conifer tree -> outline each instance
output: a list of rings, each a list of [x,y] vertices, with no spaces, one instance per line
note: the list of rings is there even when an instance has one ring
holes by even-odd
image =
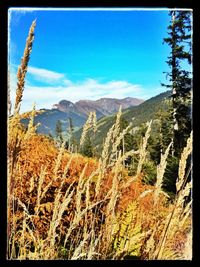
[[[73,134],[74,132],[74,128],[73,123],[71,117],[69,117],[68,122],[68,130],[69,136],[68,145],[69,149],[70,149],[74,142]]]
[[[86,156],[90,157],[95,156],[96,152],[94,145],[95,134],[97,130],[96,121],[97,121],[95,112],[90,112],[88,118],[83,127],[83,131],[80,140],[80,153]]]
[[[58,120],[56,124],[56,137],[61,145],[62,142],[63,143],[62,128],[62,124],[60,120]]]
[[[87,134],[85,138],[85,140],[83,146],[81,148],[81,154],[87,157],[93,157],[93,148],[91,139],[89,134]]]
[[[162,84],[162,85],[172,89],[173,122],[173,141],[172,156],[179,156],[183,147],[184,147],[191,131],[191,98],[192,84],[191,73],[188,69],[192,62],[191,27],[191,11],[180,11],[174,10],[170,11],[171,23],[168,27],[168,33],[169,37],[164,39],[164,43],[167,43],[171,47],[171,52],[167,62],[171,70],[167,74],[168,79],[169,77],[170,84]]]

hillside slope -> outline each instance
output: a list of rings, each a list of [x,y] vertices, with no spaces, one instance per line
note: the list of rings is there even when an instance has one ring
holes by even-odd
[[[74,127],[75,130],[80,128],[80,125],[83,125],[86,119],[86,117],[75,113],[74,112],[70,112],[67,114],[64,112],[59,110],[53,109],[44,109],[42,110],[43,112],[42,113],[35,116],[35,123],[40,123],[39,127],[37,128],[37,132],[40,133],[48,135],[48,134],[55,135],[55,130],[57,121],[60,120],[62,123],[62,130],[65,131],[68,127],[68,119],[69,117],[72,118]],[[23,123],[26,125],[27,125],[29,120],[27,119],[23,119],[22,122]]]
[[[140,106],[131,107],[125,110],[122,114],[123,118],[129,122],[133,120],[133,126],[138,126],[142,124],[143,123],[156,118],[156,114],[159,110],[160,108],[164,109],[168,106],[164,100],[168,98],[171,94],[171,91],[167,91],[165,92],[160,94],[154,97],[153,97],[139,105]],[[97,131],[95,141],[95,145],[101,145],[108,131],[112,126],[114,124],[115,118],[115,114],[108,116],[102,118],[98,120],[97,125]],[[82,128],[75,133],[76,140],[80,139],[81,134],[82,132]]]

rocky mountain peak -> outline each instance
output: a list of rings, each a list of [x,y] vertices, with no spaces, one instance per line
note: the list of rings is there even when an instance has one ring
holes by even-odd
[[[74,111],[75,108],[76,110],[75,104],[67,100],[60,100],[58,104],[54,104],[53,107],[53,109],[57,109],[63,112],[67,112]]]
[[[60,111],[68,113],[71,112],[75,112],[84,116],[87,116],[91,111],[95,111],[97,115],[98,118],[103,117],[103,116],[112,114],[118,111],[121,104],[123,110],[132,106],[136,106],[142,103],[144,101],[143,100],[135,98],[129,97],[123,99],[107,98],[101,98],[97,100],[80,100],[75,103],[73,103],[67,100],[62,100],[57,104],[53,105],[53,109],[56,109]]]

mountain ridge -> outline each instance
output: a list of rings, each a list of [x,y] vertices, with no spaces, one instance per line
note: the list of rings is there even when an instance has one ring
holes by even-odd
[[[75,131],[82,127],[87,119],[89,112],[94,111],[96,112],[97,120],[105,116],[111,115],[118,111],[120,104],[123,110],[128,107],[132,107],[137,105],[140,103],[144,103],[142,99],[128,97],[123,99],[109,98],[102,98],[95,100],[80,100],[74,103],[68,100],[59,100],[58,104],[54,104],[51,109],[45,109],[47,108],[39,109],[44,112],[35,116],[35,123],[40,123],[37,129],[38,133],[55,135],[56,124],[59,119],[62,123],[62,128],[65,133],[68,126],[68,121],[71,117]],[[29,120],[24,118],[22,121],[27,126]]]
[[[88,100],[79,100],[79,110],[76,105],[70,101],[66,100],[62,100],[58,102],[60,103],[54,105],[52,109],[40,109],[44,112],[35,116],[35,123],[40,123],[40,125],[37,129],[38,133],[45,134],[55,136],[56,123],[59,119],[61,121],[63,134],[67,136],[69,119],[71,117],[74,128],[75,137],[78,141],[82,132],[82,128],[81,128],[87,119],[89,111],[93,111],[90,104],[89,108],[85,104]],[[154,118],[157,111],[161,108],[165,108],[164,99],[168,98],[171,94],[171,91],[166,91],[147,100],[136,106],[131,106],[127,108],[123,109],[123,118],[130,122],[134,118],[133,124],[137,126],[144,122]],[[105,98],[100,99],[95,101],[89,100],[89,103],[92,103],[92,108],[95,104],[95,111],[98,119],[97,124],[98,129],[96,139],[95,145],[98,143],[102,143],[103,139],[108,130],[112,125],[114,123],[116,114],[119,109],[119,104],[118,100],[114,99],[117,103],[117,110],[111,112],[111,108],[108,115],[102,115],[107,112],[101,106],[101,110],[98,109],[98,101],[102,102]],[[23,122],[26,126],[29,119],[24,119]],[[80,101],[83,105],[84,112],[81,111]],[[112,102],[112,99],[107,100]],[[129,96],[127,99],[130,100]]]
[[[84,116],[88,116],[89,112],[94,111],[97,113],[97,118],[112,114],[118,110],[120,105],[121,105],[123,110],[132,106],[136,106],[144,102],[144,100],[138,98],[128,97],[122,99],[112,98],[104,98],[106,97],[95,100],[80,100],[74,103],[68,100],[64,100],[59,101],[59,103],[53,105],[53,109],[56,109],[67,113],[71,111],[75,112]]]

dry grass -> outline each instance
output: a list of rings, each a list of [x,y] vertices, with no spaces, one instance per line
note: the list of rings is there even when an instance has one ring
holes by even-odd
[[[161,154],[161,158],[160,163],[157,167],[157,178],[155,186],[154,197],[154,201],[156,205],[158,202],[159,197],[158,199],[158,197],[160,193],[163,193],[162,189],[164,173],[166,168],[167,162],[167,158],[169,154],[170,148],[172,144],[172,141],[167,148],[164,154]]]
[[[120,134],[120,127],[121,107],[117,115],[116,121],[107,133],[101,157],[97,160],[84,157],[76,153],[70,153],[64,149],[64,145],[58,150],[50,139],[35,132],[34,119],[36,113],[35,106],[31,112],[20,115],[16,111],[8,120],[8,236],[7,259],[85,259],[89,260],[112,259],[122,259],[126,256],[134,256],[142,260],[161,259],[191,259],[192,243],[191,202],[185,205],[185,198],[189,195],[192,183],[186,183],[185,172],[187,160],[192,151],[192,136],[188,139],[188,143],[181,156],[179,167],[179,176],[177,180],[177,193],[174,203],[169,203],[166,195],[162,193],[162,182],[171,143],[162,156],[157,171],[157,183],[153,186],[147,185],[142,182],[142,170],[147,153],[147,145],[151,130],[151,122],[148,123],[146,133],[139,150],[134,150],[124,153],[117,148],[119,144],[127,132],[131,129],[131,124]],[[130,177],[123,165],[124,160],[131,155],[136,155],[139,160],[135,171],[136,175]],[[84,142],[84,134],[93,127],[95,133],[96,118],[94,113],[89,115],[81,141]],[[18,95],[15,107],[19,112],[19,107],[23,94],[23,85],[16,90]],[[24,129],[20,122],[23,115],[30,118],[28,128]],[[23,63],[21,69],[27,69],[27,64]],[[34,28],[32,24],[30,32],[32,37]],[[33,38],[28,38],[32,45]]]
[[[87,133],[88,135],[89,130],[92,130],[95,135],[97,129],[96,124],[96,113],[94,112],[90,112],[88,118],[83,127],[83,129],[80,141],[80,145],[81,147],[84,143],[86,138]]]
[[[26,41],[26,44],[23,57],[22,56],[21,64],[18,69],[17,76],[18,80],[17,85],[16,96],[14,109],[14,113],[19,113],[20,106],[20,102],[21,104],[24,89],[25,81],[25,77],[27,72],[29,59],[30,59],[30,55],[32,50],[32,47],[34,39],[34,31],[36,24],[36,19],[32,24],[29,31],[28,37]]]

